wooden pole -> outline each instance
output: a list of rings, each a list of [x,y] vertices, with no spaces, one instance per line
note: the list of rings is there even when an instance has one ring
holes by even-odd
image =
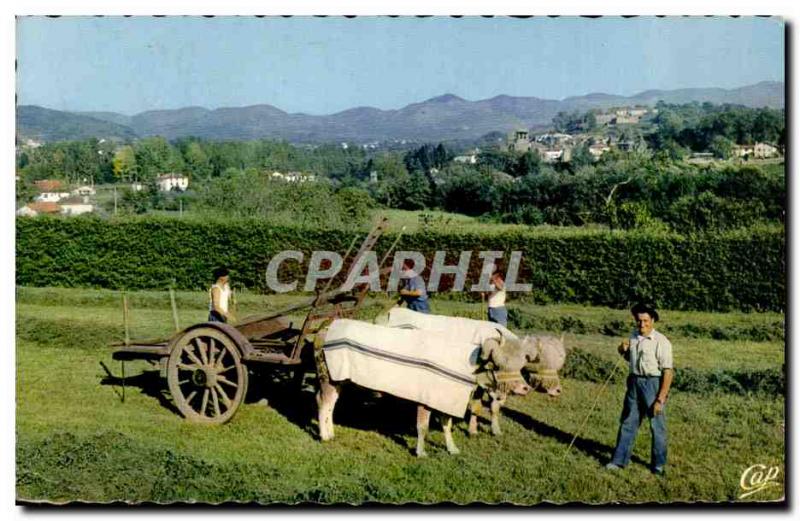
[[[117,213],[117,193],[116,184],[113,189],[114,203],[114,214],[116,217]]]
[[[343,258],[343,266],[344,268],[344,263],[350,255],[358,238],[358,235],[355,235],[352,241]],[[321,293],[322,294],[326,293],[330,287],[334,279],[339,274],[336,274],[329,278]]]
[[[123,307],[124,336],[124,343],[126,346],[130,344],[129,325],[129,321],[128,302],[126,293],[123,291],[122,297]]]
[[[174,288],[170,287],[169,290],[171,305],[174,324],[176,333],[180,331],[180,328],[176,303]]]

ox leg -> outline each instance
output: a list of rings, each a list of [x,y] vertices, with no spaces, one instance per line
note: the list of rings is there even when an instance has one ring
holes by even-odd
[[[472,400],[470,404],[469,413],[468,433],[471,437],[478,434],[478,419],[480,412],[482,409],[482,403],[480,398]]]
[[[491,431],[493,435],[497,436],[502,435],[502,431],[500,427],[499,416],[500,418],[500,411],[506,400],[506,395],[500,396],[493,396],[491,404]]]
[[[321,380],[316,398],[318,407],[318,418],[320,437],[322,441],[327,441],[334,438],[333,411],[339,396],[339,388],[328,380]]]
[[[417,428],[417,436],[416,457],[425,457],[428,455],[425,451],[425,439],[428,433],[431,414],[431,410],[422,405],[418,405],[417,412],[417,420],[416,424]]]
[[[444,433],[446,446],[449,453],[455,455],[460,453],[460,451],[455,444],[453,439],[452,432],[452,427],[453,419],[451,416],[447,416],[447,419],[443,423],[443,431]]]

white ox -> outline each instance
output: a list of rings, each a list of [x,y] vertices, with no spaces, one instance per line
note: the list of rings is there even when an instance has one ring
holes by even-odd
[[[418,403],[416,455],[425,456],[425,444],[431,409],[448,415],[443,425],[447,450],[454,455],[459,452],[452,438],[452,417],[463,417],[478,385],[476,370],[489,360],[498,373],[516,376],[512,385],[518,385],[523,393],[529,389],[520,372],[526,364],[536,360],[538,353],[536,344],[519,339],[503,328],[485,327],[484,322],[467,320],[456,330],[440,331],[390,327],[345,319],[332,321],[325,332],[317,335],[316,358],[320,386],[317,395],[320,435],[323,441],[334,438],[333,413],[341,382],[349,381],[366,388],[389,394]]]
[[[505,338],[519,341],[518,336],[506,328],[493,322],[456,317],[426,314],[399,307],[393,307],[387,315],[379,317],[375,321],[384,322],[390,327],[442,332],[447,332],[450,338],[478,342],[496,335],[498,330]],[[521,341],[526,345],[535,347],[536,357],[525,366],[531,376],[531,383],[534,388],[541,390],[552,396],[560,395],[561,389],[558,372],[563,366],[566,358],[566,351],[563,334],[559,337],[548,335],[525,336]],[[469,427],[468,431],[470,435],[477,434],[477,425],[478,415],[481,409],[481,395],[486,391],[491,397],[491,430],[494,435],[502,434],[499,421],[499,413],[509,394],[526,394],[529,389],[520,385],[512,375],[510,381],[500,383],[492,387],[482,386],[476,393],[470,408]]]

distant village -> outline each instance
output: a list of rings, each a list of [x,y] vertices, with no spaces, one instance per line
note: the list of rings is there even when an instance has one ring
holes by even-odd
[[[628,151],[645,150],[646,144],[643,139],[625,137],[625,129],[641,123],[646,118],[651,118],[658,113],[657,109],[645,107],[624,107],[594,114],[597,129],[593,132],[564,133],[552,132],[532,134],[526,129],[516,130],[508,135],[506,144],[510,152],[524,153],[530,151],[536,152],[545,163],[570,162],[574,151],[582,147],[586,147],[594,160],[598,160],[604,154],[612,150]],[[734,144],[731,153],[732,159],[763,159],[781,156],[778,146],[773,144],[760,142],[752,144]],[[688,160],[695,163],[710,162],[716,158],[709,152],[693,152]],[[474,161],[462,158],[462,161]]]

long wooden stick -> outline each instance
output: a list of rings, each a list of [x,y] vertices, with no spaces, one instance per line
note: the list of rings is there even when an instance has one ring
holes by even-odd
[[[175,296],[174,290],[170,286],[169,290],[171,305],[174,324],[176,333],[180,331],[178,315]]]
[[[616,375],[618,369],[621,367],[619,362],[617,359],[614,369],[606,379],[599,393],[597,393],[594,401],[588,413],[579,429],[573,437],[569,445],[565,451],[563,457],[567,455],[577,438],[583,431],[590,417],[593,413],[596,406],[599,401],[600,397],[604,395],[607,387],[612,378]]]
[[[344,268],[344,263],[348,258],[354,247],[359,236],[357,233],[353,238],[350,245],[345,254],[342,261],[342,265]],[[329,278],[324,288],[320,293],[323,294],[327,292],[337,274],[335,274]]]
[[[126,294],[123,290],[122,296],[123,308],[124,335],[124,342],[126,346],[130,344],[129,325],[128,303]]]
[[[385,254],[381,261],[379,265],[379,269],[381,269],[385,263],[392,251],[393,251],[400,240],[403,234],[406,229],[406,226],[403,226],[399,232],[396,238],[390,247]]]

